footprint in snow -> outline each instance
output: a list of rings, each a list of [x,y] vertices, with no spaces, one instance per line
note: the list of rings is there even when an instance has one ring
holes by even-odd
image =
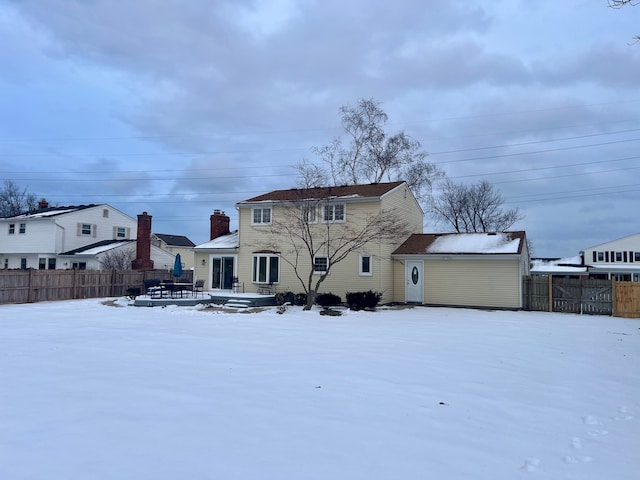
[[[635,417],[628,415],[628,407],[624,406],[619,406],[618,411],[620,415],[617,415],[611,418],[617,421],[624,420],[631,420]]]
[[[582,417],[583,423],[587,425],[598,425],[602,422],[596,417],[589,415],[587,415]]]
[[[582,456],[578,457],[574,456],[565,456],[563,459],[564,462],[569,464],[584,463],[588,463],[593,461],[593,458],[588,456]]]
[[[532,472],[536,471],[540,464],[540,459],[531,457],[526,459],[525,462],[521,468],[521,469],[526,471],[528,472]]]
[[[581,449],[582,447],[582,442],[580,438],[578,437],[572,437],[571,440],[571,444],[572,448],[577,449]]]

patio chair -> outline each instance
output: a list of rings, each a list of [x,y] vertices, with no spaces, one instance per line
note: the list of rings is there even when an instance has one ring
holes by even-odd
[[[168,296],[173,297],[176,290],[174,283],[172,280],[168,280],[164,281],[162,286],[163,290],[168,293],[167,294]]]
[[[198,280],[194,283],[193,288],[193,295],[197,297],[198,296],[198,292],[203,293],[204,281],[205,280]]]
[[[153,298],[156,297],[160,297],[161,293],[160,280],[156,279],[150,279],[144,281],[144,286],[145,294]]]

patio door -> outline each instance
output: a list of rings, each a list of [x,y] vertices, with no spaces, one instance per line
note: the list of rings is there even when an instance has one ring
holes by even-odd
[[[406,261],[406,292],[405,294],[407,302],[424,303],[424,290],[423,269],[424,265],[422,261]]]
[[[212,266],[212,278],[211,285],[213,289],[220,289],[231,290],[233,285],[234,265],[235,258],[231,256],[227,257],[224,256],[220,257],[213,257],[211,262]]]

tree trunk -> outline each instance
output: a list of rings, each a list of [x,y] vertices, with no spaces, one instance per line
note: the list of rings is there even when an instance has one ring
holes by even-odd
[[[307,311],[312,309],[312,308],[315,303],[315,301],[317,294],[315,290],[310,290],[308,294],[307,295],[307,301],[303,309],[303,310]]]

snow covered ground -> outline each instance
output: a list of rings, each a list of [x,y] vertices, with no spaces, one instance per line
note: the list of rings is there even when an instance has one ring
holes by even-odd
[[[113,306],[94,300],[0,306],[0,480],[298,479],[488,479],[640,479],[640,321],[607,317],[525,312],[494,312],[423,307],[330,317],[290,308],[283,316],[270,309],[257,314],[230,313],[193,307],[131,308],[121,299]]]

